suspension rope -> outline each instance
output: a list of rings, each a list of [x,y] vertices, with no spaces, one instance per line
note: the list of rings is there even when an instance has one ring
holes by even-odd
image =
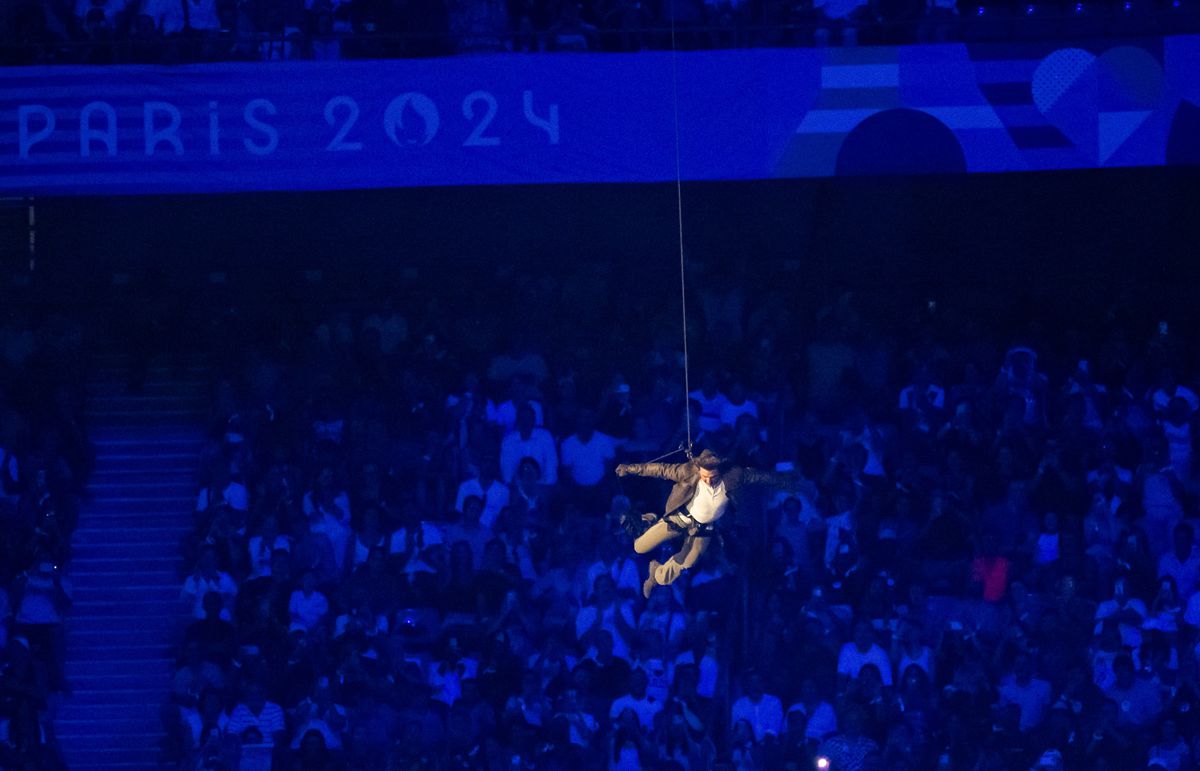
[[[671,60],[673,100],[675,173],[679,256],[684,386],[684,397],[686,436],[686,447],[682,448],[690,459],[693,445],[691,425],[687,303],[686,298],[686,273],[682,195],[680,135],[680,124],[675,5],[676,0],[667,0],[671,7],[670,20]]]

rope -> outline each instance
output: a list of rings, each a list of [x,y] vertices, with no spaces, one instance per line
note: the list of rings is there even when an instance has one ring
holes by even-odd
[[[670,24],[674,128],[675,171],[680,277],[683,355],[684,397],[686,436],[686,453],[690,458],[693,443],[691,429],[689,363],[686,287],[686,267],[685,260],[681,170],[679,97],[675,13],[675,0],[666,0],[671,5]]]
[[[690,448],[681,446],[677,448],[649,461],[646,461],[647,464],[657,462],[681,452],[690,453]]]

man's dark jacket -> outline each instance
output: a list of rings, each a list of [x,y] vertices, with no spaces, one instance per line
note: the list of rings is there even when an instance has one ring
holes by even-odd
[[[699,468],[691,462],[675,464],[654,463],[642,464],[626,464],[625,469],[628,474],[667,480],[674,483],[663,514],[670,514],[690,504],[700,483]],[[739,493],[742,488],[751,485],[765,484],[784,488],[798,481],[795,475],[760,471],[756,469],[735,466],[721,471],[721,480],[725,486],[727,495],[735,510],[739,502]]]

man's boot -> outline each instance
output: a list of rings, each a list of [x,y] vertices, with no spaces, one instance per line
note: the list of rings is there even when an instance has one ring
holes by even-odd
[[[657,569],[662,565],[657,561],[652,559],[649,565],[649,572],[648,577],[644,582],[642,592],[645,599],[649,599],[650,595],[657,583],[655,576]]]

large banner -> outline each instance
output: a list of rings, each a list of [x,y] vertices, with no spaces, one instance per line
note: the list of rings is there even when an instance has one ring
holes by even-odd
[[[677,163],[684,180],[729,180],[871,174],[994,172],[1197,163],[1200,156],[1200,35],[1085,48],[1039,44],[735,50],[677,54],[677,89],[671,54],[503,55],[424,60],[240,63],[182,66],[37,67],[0,69],[0,192],[6,195],[304,190],[415,186],[557,183],[658,182],[675,179]]]

